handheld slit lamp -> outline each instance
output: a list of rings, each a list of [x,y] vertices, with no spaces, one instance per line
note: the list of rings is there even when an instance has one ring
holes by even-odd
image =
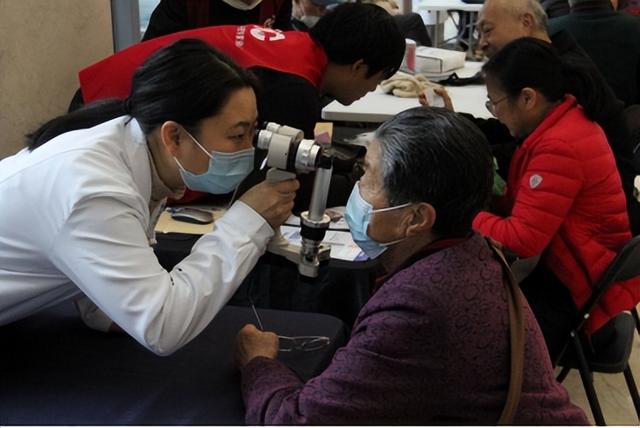
[[[304,139],[302,130],[269,122],[257,135],[257,147],[268,151],[266,165],[270,168],[267,173],[267,180],[274,182],[293,178],[299,173],[316,172],[309,209],[301,213],[301,232],[302,242],[301,247],[289,243],[278,230],[275,237],[268,246],[268,251],[280,255],[297,264],[299,273],[307,277],[317,277],[320,263],[329,259],[330,251],[330,246],[322,243],[330,222],[329,216],[325,214],[326,205],[333,167],[333,158],[322,145],[313,140]]]

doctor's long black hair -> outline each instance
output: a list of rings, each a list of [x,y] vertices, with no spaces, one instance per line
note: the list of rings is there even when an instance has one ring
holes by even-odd
[[[233,92],[244,87],[257,88],[256,80],[250,72],[242,69],[229,58],[202,41],[195,39],[183,39],[159,50],[150,56],[136,71],[133,78],[130,96],[124,101],[115,99],[99,101],[89,104],[78,110],[52,119],[27,136],[27,147],[33,150],[59,135],[74,130],[88,128],[126,114],[130,115],[138,121],[144,133],[148,135],[165,121],[172,120],[182,124],[190,133],[195,133],[201,120],[216,114],[221,110]]]

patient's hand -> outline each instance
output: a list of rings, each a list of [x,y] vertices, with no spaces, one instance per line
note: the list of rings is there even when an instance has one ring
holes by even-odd
[[[259,330],[252,324],[247,324],[241,329],[236,338],[234,357],[236,364],[239,368],[243,367],[254,358],[261,356],[274,359],[278,356],[278,338],[276,334],[271,332],[263,332]]]
[[[444,87],[440,86],[433,86],[432,90],[434,94],[441,97],[444,104],[444,108],[448,110],[453,112],[454,110],[453,104],[451,99],[447,91]],[[430,90],[428,89],[419,94],[418,99],[419,103],[423,106],[432,106],[429,100],[430,96],[426,93]]]

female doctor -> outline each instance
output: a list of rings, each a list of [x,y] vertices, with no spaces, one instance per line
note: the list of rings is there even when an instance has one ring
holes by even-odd
[[[161,267],[150,246],[155,223],[167,196],[178,197],[187,188],[214,193],[230,193],[249,173],[254,165],[252,141],[258,116],[252,76],[200,40],[182,40],[153,54],[135,73],[130,97],[125,101],[105,101],[50,121],[29,136],[28,147],[0,162],[0,278],[0,325],[7,324],[67,299],[82,298],[96,306],[84,304],[79,307],[86,323],[104,331],[117,325],[157,355],[169,355],[200,333],[223,307],[263,253],[274,229],[289,216],[298,182],[260,183],[245,193],[215,224],[215,229],[198,240],[191,253],[169,273]]]

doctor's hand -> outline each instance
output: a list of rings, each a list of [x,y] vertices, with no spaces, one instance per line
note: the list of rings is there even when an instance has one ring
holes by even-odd
[[[251,188],[238,199],[251,207],[264,218],[270,225],[274,229],[281,225],[291,214],[296,193],[300,185],[297,179],[290,179],[278,182],[270,182],[264,181]]]
[[[276,334],[272,332],[264,332],[259,330],[252,324],[246,324],[239,332],[236,337],[234,355],[234,359],[238,368],[242,368],[250,361],[254,358],[261,356],[274,359],[278,356],[279,339]]]

